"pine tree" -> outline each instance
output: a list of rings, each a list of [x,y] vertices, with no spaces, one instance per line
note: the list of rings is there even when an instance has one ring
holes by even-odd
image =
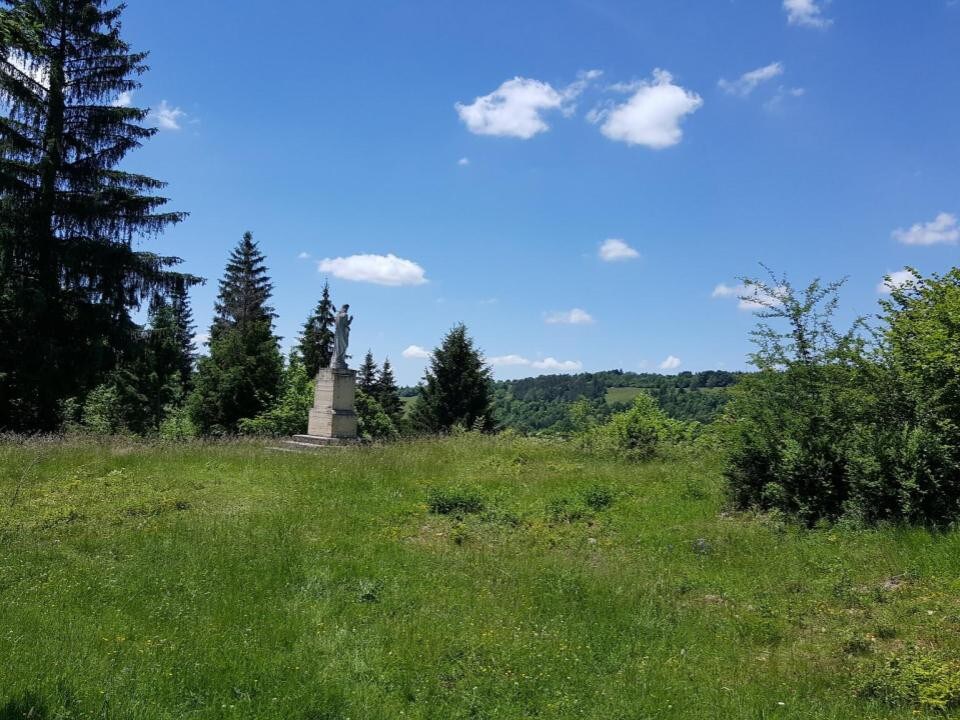
[[[493,425],[492,404],[491,371],[474,345],[464,325],[460,324],[454,327],[445,337],[440,347],[434,351],[414,405],[411,419],[414,427],[424,432],[447,432],[457,425],[469,428],[491,429]]]
[[[336,310],[330,298],[329,283],[325,282],[321,298],[313,313],[305,323],[298,348],[309,377],[315,377],[320,368],[330,367],[333,351],[335,314]]]
[[[175,324],[174,337],[177,350],[177,361],[181,385],[185,391],[191,387],[196,355],[196,348],[194,340],[195,328],[190,300],[185,287],[181,285],[175,290],[170,299],[171,308]]]
[[[374,395],[387,415],[392,419],[395,425],[399,426],[404,414],[403,403],[399,395],[399,390],[394,376],[389,358],[384,361],[377,380]]]
[[[278,339],[273,332],[274,311],[268,303],[273,290],[262,254],[248,231],[230,256],[215,307],[216,313],[211,329],[210,354],[198,363],[195,386],[189,404],[191,418],[201,432],[236,433],[241,419],[256,417],[273,405],[279,391],[283,368]]]
[[[130,93],[141,86],[136,78],[147,70],[144,53],[134,52],[120,36],[121,5],[109,8],[107,0],[0,0],[0,338],[0,428],[28,430],[53,428],[58,424],[59,406],[66,397],[80,395],[103,381],[139,333],[130,313],[152,297],[201,280],[170,270],[181,260],[133,249],[133,239],[153,235],[186,217],[184,213],[162,211],[166,199],[155,194],[165,184],[146,176],[116,169],[125,156],[157,131],[143,126],[149,111],[127,106]]]
[[[363,363],[358,370],[357,383],[358,388],[368,395],[375,396],[377,386],[378,372],[378,367],[374,360],[372,351],[368,350]]]

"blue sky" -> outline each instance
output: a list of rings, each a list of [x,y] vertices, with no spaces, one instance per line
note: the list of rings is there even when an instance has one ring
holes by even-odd
[[[500,377],[519,377],[551,371],[744,369],[754,317],[736,299],[737,276],[757,273],[761,261],[802,284],[815,276],[850,279],[844,291],[844,314],[875,312],[882,276],[910,264],[925,272],[944,271],[957,262],[960,152],[960,4],[946,0],[699,0],[499,2],[334,2],[291,0],[285,3],[130,0],[123,32],[136,47],[149,50],[151,70],[131,102],[153,109],[160,134],[128,159],[128,166],[168,181],[172,208],[190,211],[190,219],[144,246],[182,256],[187,269],[210,280],[192,294],[196,318],[204,332],[227,254],[249,228],[266,254],[276,288],[277,330],[290,346],[329,276],[336,303],[349,302],[355,315],[351,352],[390,356],[403,383],[416,383],[424,367],[409,346],[431,349],[454,323],[464,321]]]

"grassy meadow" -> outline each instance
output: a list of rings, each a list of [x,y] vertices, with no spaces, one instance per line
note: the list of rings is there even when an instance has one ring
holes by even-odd
[[[585,458],[562,444],[465,436],[447,440],[301,454],[280,454],[255,443],[166,445],[77,442],[0,443],[0,718],[278,718],[311,720],[401,718],[832,718],[960,717],[910,701],[890,702],[862,690],[891,657],[917,652],[939,659],[960,656],[960,534],[919,529],[834,527],[806,530],[774,517],[728,511],[717,456],[686,454],[641,465]]]

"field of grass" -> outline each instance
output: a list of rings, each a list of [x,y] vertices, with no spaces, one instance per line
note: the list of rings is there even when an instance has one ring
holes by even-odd
[[[635,398],[642,392],[644,392],[643,388],[631,387],[612,387],[607,389],[605,400],[608,404],[624,403],[632,403]]]
[[[856,691],[892,655],[922,654],[928,702],[952,676],[951,658],[960,656],[960,534],[911,529],[799,528],[778,519],[726,511],[717,458],[688,455],[642,465],[587,459],[555,443],[471,437],[304,455],[273,453],[256,444],[153,446],[129,443],[0,445],[0,718],[275,718],[308,720],[426,718],[592,718],[596,720],[660,718],[864,718],[957,717],[956,711],[923,710],[900,686],[910,681],[890,670],[874,686],[890,703]]]

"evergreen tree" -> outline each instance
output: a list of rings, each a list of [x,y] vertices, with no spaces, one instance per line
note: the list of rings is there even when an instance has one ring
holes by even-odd
[[[414,426],[424,432],[447,432],[456,425],[487,430],[493,427],[492,404],[491,371],[474,345],[464,325],[460,324],[454,327],[445,337],[440,347],[433,352],[429,366],[421,383],[411,418]]]
[[[121,5],[109,7],[107,0],[0,0],[0,338],[0,428],[31,430],[56,428],[63,399],[83,394],[103,381],[140,332],[130,314],[149,298],[201,280],[170,270],[181,260],[133,249],[134,238],[153,235],[186,217],[183,213],[162,211],[166,199],[155,194],[165,184],[146,176],[116,169],[126,155],[157,131],[143,126],[149,111],[128,106],[130,93],[141,86],[136,78],[147,70],[144,53],[134,52],[120,36]]]
[[[372,351],[368,350],[363,363],[358,372],[357,387],[369,396],[375,396],[376,392],[378,376],[378,367],[374,360]]]
[[[404,414],[404,407],[399,395],[399,389],[396,383],[389,358],[384,361],[376,383],[374,395],[387,415],[391,418],[395,425],[399,426]]]
[[[330,298],[329,283],[325,282],[321,298],[313,313],[305,323],[298,348],[309,377],[315,377],[320,368],[325,368],[330,366],[333,351],[335,315],[336,309]]]
[[[241,419],[256,417],[272,406],[278,394],[283,372],[283,363],[279,348],[279,340],[273,333],[274,310],[267,304],[273,291],[263,256],[249,231],[230,255],[215,307],[216,313],[211,329],[210,354],[198,363],[195,386],[189,404],[191,418],[201,432],[236,433]]]
[[[194,340],[195,328],[190,300],[185,287],[181,285],[175,290],[170,299],[171,309],[174,321],[174,340],[177,350],[177,363],[180,376],[180,383],[184,390],[188,390],[192,385],[192,379],[196,357],[196,348]]]

